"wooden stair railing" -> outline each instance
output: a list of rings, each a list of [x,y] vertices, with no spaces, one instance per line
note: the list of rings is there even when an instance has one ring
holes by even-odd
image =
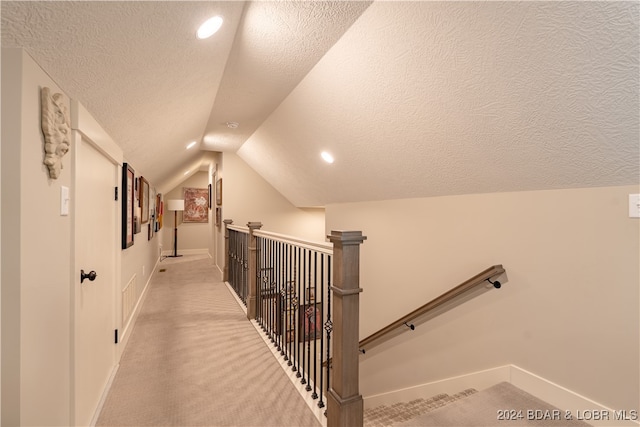
[[[413,330],[413,326],[412,321],[427,314],[462,295],[487,281],[496,288],[501,288],[501,282],[490,280],[505,273],[505,269],[500,265],[494,265],[469,279],[406,315],[365,338],[359,342],[359,349],[363,354],[367,346],[371,347],[374,342],[378,341],[400,327],[404,326],[408,326]]]

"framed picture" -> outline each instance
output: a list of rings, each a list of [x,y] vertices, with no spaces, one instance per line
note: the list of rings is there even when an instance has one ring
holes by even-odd
[[[135,173],[133,168],[125,162],[123,165],[122,188],[122,249],[126,249],[134,244],[134,219],[135,197]]]
[[[208,184],[209,198],[209,209],[212,209],[212,184],[210,183]]]
[[[321,303],[313,303],[309,304],[300,305],[299,319],[300,323],[300,329],[299,340],[302,342],[320,339],[322,335],[322,307]]]
[[[305,302],[310,303],[316,302],[315,301],[315,288],[310,287],[305,289]]]
[[[162,196],[159,192],[156,196],[156,204],[155,208],[156,218],[156,231],[159,231],[162,227],[162,214],[163,216],[162,207]]]
[[[140,177],[139,193],[141,213],[141,223],[144,224],[149,222],[149,185],[148,181],[144,178]]]
[[[222,204],[222,178],[221,178],[217,180],[216,185],[216,205],[221,206]]]
[[[137,215],[136,214],[133,218],[134,226],[134,234],[137,234],[141,232],[141,226],[140,217]]]
[[[184,188],[184,201],[183,222],[188,223],[207,223],[209,215],[208,206],[208,189],[204,188]]]
[[[215,219],[215,224],[216,226],[220,226],[221,224],[221,208],[219,207],[217,207],[215,213],[216,214]]]

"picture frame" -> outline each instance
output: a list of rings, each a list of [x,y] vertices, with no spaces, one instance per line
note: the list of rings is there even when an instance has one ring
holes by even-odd
[[[311,287],[307,287],[309,288],[305,288],[305,302],[310,303],[314,303],[315,301],[315,288]]]
[[[182,213],[183,223],[209,223],[208,198],[208,189],[204,188],[192,188],[186,187],[183,189],[184,197],[184,210]]]
[[[299,316],[299,341],[302,342],[310,341],[320,339],[322,335],[322,303],[311,303],[309,304],[304,304],[300,306]]]
[[[209,200],[209,209],[212,209],[212,184],[210,183],[208,184]]]
[[[216,181],[216,204],[217,206],[221,206],[222,204],[222,178],[221,178]]]
[[[161,193],[157,193],[156,198],[156,231],[158,231],[162,228],[163,212],[163,208],[162,195]]]
[[[135,197],[135,171],[129,164],[125,163],[123,164],[122,183],[122,250],[126,249],[130,247],[134,244],[134,236],[135,232],[134,221]]]
[[[220,207],[216,207],[215,216],[215,225],[219,227],[221,224],[221,209]]]
[[[144,177],[140,177],[139,193],[141,213],[141,224],[145,224],[149,222],[149,183]]]

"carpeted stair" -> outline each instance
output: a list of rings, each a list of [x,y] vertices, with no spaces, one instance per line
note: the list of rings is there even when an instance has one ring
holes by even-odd
[[[387,427],[411,420],[417,417],[461,399],[478,392],[474,389],[469,389],[451,396],[447,394],[440,394],[427,399],[421,398],[407,402],[402,402],[396,403],[390,406],[383,405],[372,408],[365,409],[364,414],[364,427]]]
[[[383,405],[378,407],[366,409],[364,415],[364,427],[387,427],[391,426],[402,427],[448,427],[533,426],[558,427],[563,426],[588,427],[586,422],[566,418],[566,412],[554,407],[505,381],[480,392],[470,389],[454,395],[441,394],[428,399],[420,399],[388,406]]]

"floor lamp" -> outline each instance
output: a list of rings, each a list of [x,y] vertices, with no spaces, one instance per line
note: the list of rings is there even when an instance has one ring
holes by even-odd
[[[183,255],[177,255],[177,215],[178,211],[184,211],[184,200],[167,200],[167,209],[170,211],[174,211],[174,248],[173,255],[169,255],[169,257],[179,257]]]

